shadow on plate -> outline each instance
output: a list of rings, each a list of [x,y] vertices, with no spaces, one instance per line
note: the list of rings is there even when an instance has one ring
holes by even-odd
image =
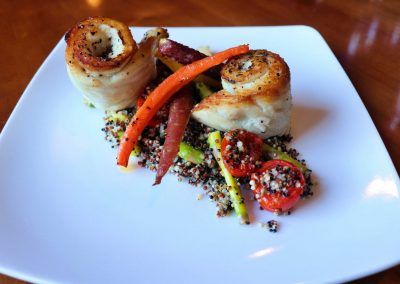
[[[243,189],[242,187],[242,192],[245,202],[247,210],[249,215],[250,223],[253,224],[263,220],[259,220],[258,221],[256,212],[260,210],[260,206],[258,202],[252,198],[255,198],[252,196],[254,196],[251,190],[249,189]]]
[[[328,109],[313,107],[315,106],[303,105],[297,103],[293,105],[292,114],[292,128],[291,133],[295,141],[301,137],[310,133],[314,128],[325,120],[329,114]],[[322,188],[317,176],[313,171],[312,176],[313,187],[312,189],[313,195],[299,202],[293,211],[305,210],[320,199],[323,193]],[[251,223],[257,222],[257,213],[260,209],[259,203],[253,200],[253,195],[251,190],[242,190],[246,202],[246,206],[248,210]],[[307,160],[307,156],[303,158]],[[301,149],[299,149],[300,153],[301,155]]]
[[[312,189],[313,195],[308,197],[303,200],[300,200],[298,204],[295,207],[293,211],[305,210],[313,204],[318,203],[318,199],[322,198],[323,193],[320,181],[319,180],[317,175],[313,172],[311,176],[311,179],[313,184]]]
[[[328,109],[318,108],[313,106],[297,104],[297,103],[293,105],[292,114],[292,126],[291,133],[295,140],[303,136],[309,132],[319,124],[321,124],[327,117],[329,113]]]

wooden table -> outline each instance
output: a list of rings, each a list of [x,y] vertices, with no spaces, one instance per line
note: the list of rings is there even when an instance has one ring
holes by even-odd
[[[2,129],[23,91],[44,59],[67,30],[79,20],[92,15],[103,15],[118,19],[132,26],[228,26],[251,25],[290,25],[301,24],[316,27],[327,41],[346,71],[367,108],[392,158],[398,172],[400,171],[400,0],[342,1],[307,0],[299,1],[277,1],[247,0],[240,3],[231,0],[215,1],[178,0],[171,4],[161,1],[114,1],[94,0],[54,0],[36,1],[23,0],[19,1],[0,1],[0,33],[2,41],[0,49],[3,58],[0,76],[0,130]],[[400,283],[400,266],[380,273],[354,282],[355,283]],[[0,274],[0,284],[25,283]]]

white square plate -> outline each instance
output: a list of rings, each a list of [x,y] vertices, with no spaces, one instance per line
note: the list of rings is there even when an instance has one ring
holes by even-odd
[[[294,103],[292,129],[293,143],[314,171],[318,184],[314,198],[299,203],[293,215],[277,217],[254,207],[249,209],[257,220],[277,219],[282,225],[278,234],[271,234],[255,225],[241,226],[235,217],[216,219],[214,205],[205,200],[197,201],[196,197],[201,190],[176,181],[174,176],[167,176],[160,187],[151,187],[154,173],[136,166],[132,171],[122,171],[115,164],[115,152],[104,140],[102,131],[102,112],[84,107],[81,97],[68,79],[64,62],[65,43],[61,40],[35,75],[1,133],[0,142],[0,272],[31,281],[45,283],[251,283],[335,282],[353,279],[396,265],[400,259],[400,221],[399,178],[384,146],[362,102],[342,68],[320,34],[311,28],[303,26],[280,27],[196,28],[169,28],[171,38],[193,47],[208,44],[216,51],[247,42],[252,49],[265,48],[280,54],[291,68]],[[142,37],[145,28],[133,28],[135,39]]]

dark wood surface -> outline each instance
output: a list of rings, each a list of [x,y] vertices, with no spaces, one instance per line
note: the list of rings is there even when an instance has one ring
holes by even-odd
[[[284,1],[266,1],[258,0],[234,1],[230,0],[218,1],[151,1],[59,0],[21,1],[1,1],[0,6],[0,53],[3,57],[0,74],[0,130],[2,129],[23,91],[42,62],[66,31],[79,20],[89,16],[102,15],[114,18],[133,26],[228,26],[251,25],[288,25],[301,24],[313,26],[323,35],[348,74],[370,114],[386,146],[398,172],[400,171],[400,1],[396,0],[389,1],[379,0],[363,1],[349,0],[326,1],[322,0]],[[400,266],[391,269],[357,281],[354,283],[400,283]],[[0,274],[0,284],[25,283]]]

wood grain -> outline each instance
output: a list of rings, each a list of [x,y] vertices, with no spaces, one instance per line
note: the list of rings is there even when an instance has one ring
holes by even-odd
[[[400,168],[400,10],[400,1],[358,1],[354,0],[346,1],[337,0],[269,1],[256,0],[236,1],[229,0],[215,1],[152,1],[54,0],[35,1],[22,0],[18,1],[0,1],[0,33],[2,40],[0,52],[3,56],[2,67],[0,73],[0,130],[2,129],[23,91],[38,68],[48,54],[63,35],[75,22],[88,16],[103,15],[118,19],[130,25],[145,26],[228,26],[251,25],[282,25],[303,24],[315,27],[325,38],[352,81],[372,118],[386,146],[398,172]],[[353,283],[400,283],[400,265],[384,272],[359,280]],[[25,283],[0,275],[0,284]]]

